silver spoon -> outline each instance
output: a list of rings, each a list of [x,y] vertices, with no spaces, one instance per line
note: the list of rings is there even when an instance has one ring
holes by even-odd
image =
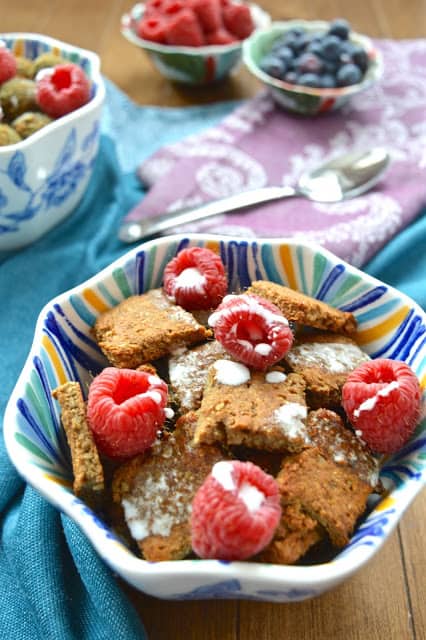
[[[361,195],[375,185],[382,176],[389,163],[389,155],[384,149],[374,148],[367,151],[350,153],[334,158],[312,171],[301,176],[296,187],[287,186],[281,187],[271,186],[247,191],[201,205],[197,207],[145,218],[124,223],[119,230],[119,237],[123,242],[130,243],[158,235],[174,227],[228,212],[240,210],[265,202],[298,196],[305,197],[313,201],[333,203]]]

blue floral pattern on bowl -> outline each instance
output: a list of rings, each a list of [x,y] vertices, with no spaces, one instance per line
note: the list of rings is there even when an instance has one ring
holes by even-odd
[[[0,250],[14,250],[33,242],[71,213],[83,195],[91,175],[99,144],[101,109],[105,94],[105,88],[99,70],[99,58],[95,54],[44,36],[17,33],[13,34],[0,34],[0,40],[17,55],[23,55],[32,59],[43,53],[50,51],[82,67],[92,82],[90,102],[79,109],[56,120],[28,138],[16,144],[0,148]]]

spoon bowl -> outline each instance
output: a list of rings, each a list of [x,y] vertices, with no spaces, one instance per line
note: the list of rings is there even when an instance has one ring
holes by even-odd
[[[305,197],[313,201],[333,203],[358,196],[370,189],[381,179],[389,163],[389,155],[385,149],[374,148],[368,151],[352,152],[331,159],[319,167],[308,173],[302,175],[295,187],[288,186],[280,187],[273,186],[250,190],[192,208],[124,223],[119,229],[119,237],[122,242],[131,243],[156,236],[168,231],[174,227],[228,212],[241,210],[266,202],[292,197]]]

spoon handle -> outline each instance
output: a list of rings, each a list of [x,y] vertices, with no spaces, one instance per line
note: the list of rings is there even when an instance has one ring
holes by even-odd
[[[119,230],[119,237],[122,242],[130,243],[155,236],[176,226],[187,224],[199,220],[225,213],[240,210],[261,203],[294,196],[299,193],[291,186],[278,187],[272,186],[246,191],[218,200],[210,202],[194,208],[186,209],[124,223]]]

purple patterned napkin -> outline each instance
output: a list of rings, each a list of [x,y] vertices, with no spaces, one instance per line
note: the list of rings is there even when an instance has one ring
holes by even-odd
[[[343,152],[380,146],[388,149],[393,160],[381,183],[365,195],[337,204],[318,204],[298,197],[262,205],[244,212],[229,214],[173,229],[174,233],[203,231],[239,236],[278,237],[289,236],[318,242],[352,264],[360,266],[367,261],[400,230],[413,220],[426,202],[426,40],[396,41],[381,40],[375,43],[383,52],[385,73],[379,84],[355,97],[340,110],[314,118],[294,116],[277,107],[268,93],[264,92],[239,107],[224,119],[220,125],[159,150],[139,167],[139,176],[149,191],[142,201],[125,217],[127,221],[188,207],[250,189],[271,185],[294,185],[301,173],[316,167],[329,157]]]

